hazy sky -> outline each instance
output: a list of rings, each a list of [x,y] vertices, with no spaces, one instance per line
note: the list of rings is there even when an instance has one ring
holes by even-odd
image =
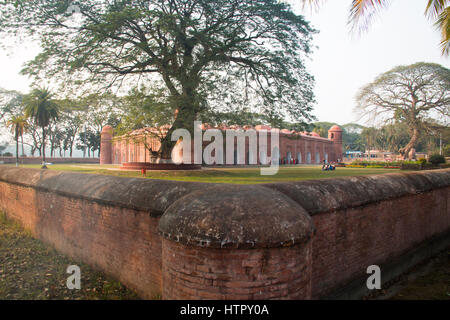
[[[392,4],[372,25],[368,32],[359,37],[350,34],[347,25],[347,17],[351,0],[329,0],[324,2],[317,12],[309,10],[302,11],[299,4],[295,8],[297,13],[302,12],[320,33],[315,36],[315,44],[317,48],[308,62],[309,70],[316,78],[316,86],[315,90],[317,101],[314,113],[320,121],[328,121],[343,124],[355,121],[356,117],[353,112],[355,94],[361,86],[372,81],[379,74],[399,65],[410,64],[421,61],[438,63],[450,68],[450,59],[441,57],[439,46],[440,34],[434,28],[432,24],[424,15],[426,0],[394,0]],[[34,57],[38,50],[31,44],[25,44],[8,57],[4,51],[0,51],[0,87],[19,90],[24,92],[28,90],[29,81],[26,77],[18,75],[23,63]]]
[[[320,32],[315,38],[315,44],[319,47],[313,55],[310,64],[310,71],[316,78],[316,92],[317,104],[314,112],[320,121],[328,121],[343,124],[357,120],[353,110],[355,104],[354,98],[359,88],[370,82],[378,75],[399,65],[406,65],[421,61],[438,63],[446,67],[450,67],[450,58],[443,58],[439,51],[440,33],[434,28],[433,23],[424,15],[426,0],[393,0],[391,6],[384,11],[367,32],[359,36],[350,34],[347,24],[347,20],[351,0],[329,0],[324,2],[318,12],[305,11],[304,14]]]

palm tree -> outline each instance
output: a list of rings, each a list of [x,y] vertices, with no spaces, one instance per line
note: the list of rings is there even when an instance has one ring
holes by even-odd
[[[46,169],[45,160],[45,149],[46,129],[51,122],[58,119],[59,113],[59,106],[53,101],[51,92],[45,88],[39,88],[34,90],[29,94],[24,97],[23,101],[25,108],[25,113],[26,117],[32,118],[35,123],[38,127],[42,128],[42,169]]]
[[[7,127],[11,128],[11,132],[14,134],[14,138],[16,142],[16,166],[18,166],[19,162],[19,137],[22,137],[24,133],[27,129],[28,127],[28,123],[26,118],[23,114],[19,116],[14,116],[9,120],[6,122]],[[22,141],[22,148],[23,146],[23,139]]]
[[[375,16],[381,12],[381,10],[388,6],[391,0],[353,0],[350,11],[349,19],[349,23],[352,27],[352,30],[363,31],[368,27]],[[450,0],[427,0],[427,3],[425,11],[425,15],[434,20],[435,20],[435,26],[441,31],[441,42],[442,54],[448,56],[450,52]],[[322,1],[320,0],[300,0],[305,4],[310,4],[316,6]]]

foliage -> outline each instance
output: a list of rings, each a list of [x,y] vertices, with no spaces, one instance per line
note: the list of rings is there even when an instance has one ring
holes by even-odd
[[[415,148],[422,135],[429,127],[429,119],[439,117],[444,124],[448,123],[450,114],[450,70],[439,65],[430,63],[418,63],[408,66],[400,66],[378,76],[375,81],[361,88],[357,96],[357,104],[356,111],[360,113],[363,118],[384,123],[402,123],[407,125],[410,136],[409,142],[399,150],[405,158],[410,156],[411,149]]]
[[[11,128],[11,133],[13,133],[15,141],[16,140],[18,140],[25,132],[27,130],[28,124],[27,118],[23,115],[15,115],[17,116],[12,116],[6,123],[7,127]]]
[[[46,99],[57,107],[58,111],[58,117],[57,121],[51,121],[47,127],[46,139],[45,144],[50,147],[50,154],[53,156],[58,149],[61,157],[63,152],[69,151],[70,157],[72,157],[73,149],[78,138],[78,133],[84,128],[93,132],[99,137],[103,126],[108,124],[116,128],[120,120],[119,114],[125,112],[120,108],[121,104],[121,99],[115,95],[109,93],[89,95],[75,99],[57,99],[46,89],[40,89],[43,91],[47,90],[48,97]],[[5,105],[0,105],[0,109],[2,110],[1,117],[11,120],[16,118],[21,114],[25,113],[25,107],[28,105],[35,105],[39,100],[36,93],[39,89],[34,90],[26,95],[19,92],[5,90],[0,88],[0,103],[5,103]],[[42,129],[33,119],[27,122],[26,130],[19,130],[19,136],[22,140],[22,145],[26,145],[30,147],[32,157],[37,150],[41,156],[42,154],[43,140]],[[5,125],[11,127],[17,145],[15,130],[10,121],[5,121]],[[91,152],[98,150],[98,144],[93,143],[92,146],[97,148]]]
[[[20,113],[22,102],[23,95],[20,93],[16,91],[7,90],[2,88],[0,88],[0,120],[2,120],[8,115],[16,115]]]
[[[201,117],[203,121],[214,126],[218,126],[222,125],[229,126],[235,125],[243,127],[244,126],[269,125],[270,125],[268,119],[262,114],[257,113],[252,111],[247,108],[243,108],[233,112],[231,111],[212,111],[207,113],[207,114]]]
[[[365,127],[357,124],[350,123],[348,124],[340,126],[343,130],[343,145],[344,151],[360,151],[364,152],[366,149],[363,138],[361,134]]]
[[[18,148],[19,142],[19,138],[23,136],[24,132],[28,129],[28,123],[27,119],[24,115],[20,115],[18,116],[14,116],[9,120],[8,120],[6,124],[8,128],[9,126],[16,142],[16,162],[18,165],[19,153],[19,146]]]
[[[175,109],[170,106],[166,101],[160,99],[162,92],[158,89],[153,89],[142,86],[139,88],[134,88],[128,92],[126,96],[122,97],[118,105],[118,107],[122,116],[115,132],[118,135],[126,134],[134,130],[152,127],[153,128],[160,128],[168,125],[174,121]]]
[[[429,157],[429,162],[435,165],[441,164],[442,163],[446,163],[445,157],[439,154],[434,154]]]
[[[66,12],[70,2],[58,0],[17,0],[15,5],[3,4],[0,20],[0,30],[7,35],[25,34],[39,41],[44,51],[28,63],[23,72],[38,81],[51,79],[72,92],[98,91],[104,88],[138,87],[142,84],[160,90],[157,101],[172,111],[178,110],[178,115],[171,125],[167,137],[162,144],[162,153],[168,154],[175,143],[170,141],[171,131],[180,128],[192,128],[194,120],[209,111],[221,111],[225,108],[241,108],[248,105],[255,112],[265,114],[268,118],[296,122],[312,119],[311,112],[314,101],[313,88],[314,78],[306,71],[304,59],[311,51],[310,42],[314,31],[303,17],[293,13],[289,5],[278,0],[157,0],[85,1],[78,3],[80,11],[76,19]]]
[[[25,116],[32,119],[36,125],[42,128],[46,128],[52,121],[57,119],[59,114],[58,106],[51,97],[53,96],[49,90],[44,88],[33,89],[30,94],[26,95],[23,99],[23,103],[25,107]]]
[[[417,164],[420,162],[416,161],[374,161],[360,160],[356,160],[351,163],[351,165],[355,166],[372,167],[399,167],[404,164]]]
[[[314,123],[313,124],[313,128],[314,127],[312,131],[318,133],[321,137],[328,138],[328,131],[332,126],[336,124],[337,123],[325,122],[316,122]]]
[[[444,156],[449,157],[450,157],[450,144],[446,146],[443,150]]]
[[[125,300],[138,299],[136,293],[128,289],[116,280],[102,273],[83,263],[78,259],[71,259],[59,253],[52,247],[33,237],[31,231],[25,228],[18,222],[11,219],[4,213],[0,211],[0,240],[1,246],[0,255],[2,279],[0,283],[0,300],[111,300],[121,299]],[[82,271],[82,285],[80,290],[71,290],[66,287],[67,276],[66,271],[68,265],[78,265]]]
[[[91,154],[91,149],[92,151],[92,155],[93,157],[95,151],[100,150],[100,148],[101,136],[99,132],[96,132],[91,129],[88,128],[87,130],[83,132],[79,132],[78,137],[78,139],[79,143],[77,143],[76,148],[79,150],[85,150],[85,148],[88,152],[88,155],[90,158]]]
[[[46,132],[46,128],[54,121],[58,119],[59,115],[59,107],[56,103],[52,98],[52,93],[47,89],[43,88],[34,89],[30,94],[24,96],[23,100],[25,115],[27,118],[31,118],[36,125],[42,129],[42,160],[45,168],[45,152]]]

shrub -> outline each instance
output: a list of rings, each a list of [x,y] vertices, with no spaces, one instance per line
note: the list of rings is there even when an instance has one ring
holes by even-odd
[[[7,152],[3,153],[3,156],[6,157],[12,157],[13,155],[13,154],[9,152]]]
[[[422,170],[423,168],[420,164],[416,163],[406,163],[406,162],[401,164],[401,170]]]
[[[421,165],[425,165],[427,162],[428,161],[424,158],[419,159],[418,161]]]
[[[434,154],[430,156],[429,161],[431,163],[435,165],[440,165],[438,164],[444,163],[446,162],[445,157],[439,154]]]
[[[408,161],[404,160],[398,161],[360,161],[356,160],[351,163],[351,165],[361,166],[366,167],[371,167],[375,168],[375,167],[396,168],[400,168],[402,165],[409,164],[417,165],[421,163],[420,162],[414,161]]]
[[[444,155],[447,157],[450,157],[450,144],[446,146],[443,151],[444,151]]]

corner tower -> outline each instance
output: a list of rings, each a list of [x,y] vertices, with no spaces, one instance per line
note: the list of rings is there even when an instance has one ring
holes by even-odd
[[[335,125],[329,129],[328,134],[328,139],[332,141],[333,142],[332,147],[333,153],[333,157],[330,161],[338,161],[338,160],[342,161],[343,153],[343,138],[342,140],[343,131],[339,126]]]
[[[107,126],[103,127],[101,134],[100,156],[100,164],[112,164],[112,145],[113,129],[111,126],[107,125]]]

